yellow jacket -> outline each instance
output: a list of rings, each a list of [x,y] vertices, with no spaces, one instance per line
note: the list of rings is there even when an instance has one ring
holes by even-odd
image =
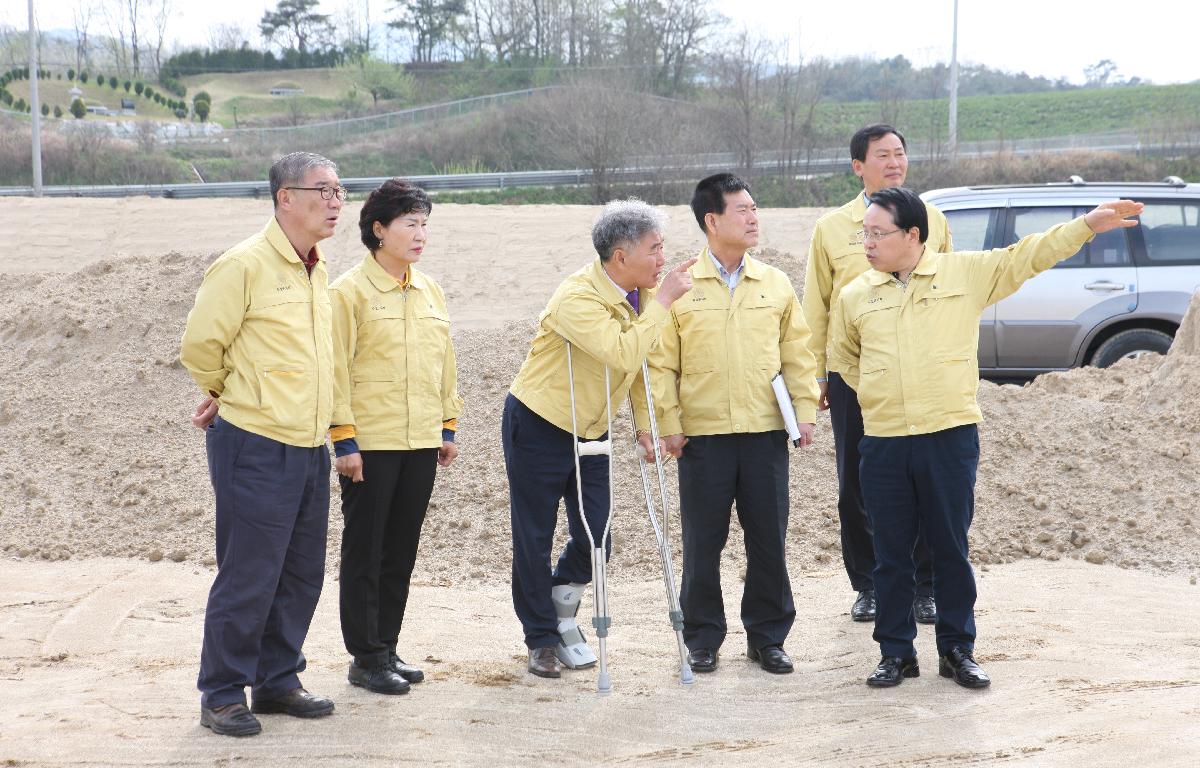
[[[410,265],[406,289],[368,253],[362,261],[338,278],[330,287],[333,307],[335,396],[332,424],[352,427],[360,450],[409,450],[441,447],[443,422],[458,418],[464,404],[457,390],[457,369],[444,292],[436,282]]]
[[[667,310],[652,298],[653,291],[639,291],[641,314],[636,316],[622,291],[611,282],[598,259],[566,279],[557,289],[539,318],[538,328],[529,353],[510,389],[513,395],[542,418],[569,433],[572,427],[565,339],[572,343],[576,410],[579,437],[596,440],[607,430],[604,379],[605,364],[609,367],[611,400],[614,416],[628,393],[633,395],[637,428],[649,427],[641,369],[653,344],[657,341],[667,317]]]
[[[313,447],[323,444],[330,422],[333,400],[333,359],[330,300],[327,291],[328,278],[324,258],[319,259],[310,276],[274,216],[263,231],[228,250],[207,269],[187,321],[181,347],[181,361],[205,394],[214,393],[219,397],[221,417],[241,428],[293,446]]]
[[[770,381],[782,371],[800,423],[814,423],[818,396],[813,356],[808,347],[809,332],[793,287],[784,272],[745,255],[743,273],[731,297],[728,286],[720,276],[706,248],[691,269],[694,286],[671,306],[670,320],[650,358],[653,388],[660,434],[703,435],[766,432],[785,428]]]
[[[804,315],[811,332],[810,347],[816,359],[817,376],[824,378],[828,370],[838,370],[827,366],[828,329],[831,312],[842,289],[859,275],[871,270],[863,244],[863,224],[866,208],[865,200],[861,192],[852,200],[818,220],[811,239],[807,262],[803,301]],[[952,240],[946,217],[934,206],[926,204],[930,231],[926,243],[927,249],[937,252],[951,252]]]
[[[843,289],[833,315],[830,363],[857,392],[867,436],[889,437],[922,434],[978,422],[982,416],[975,397],[978,384],[978,323],[984,308],[1014,293],[1023,282],[1077,252],[1093,235],[1083,216],[1039,234],[1029,235],[1011,247],[984,252],[935,253],[927,247],[905,288],[893,275],[871,269]]]

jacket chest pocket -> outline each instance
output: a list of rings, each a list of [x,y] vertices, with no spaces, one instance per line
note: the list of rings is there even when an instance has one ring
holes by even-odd
[[[917,330],[930,350],[938,357],[952,355],[964,358],[974,357],[978,319],[965,286],[948,286],[940,288],[933,288],[913,300]]]
[[[724,309],[697,309],[689,307],[677,313],[680,343],[680,370],[683,375],[711,372],[717,368],[717,349],[724,344],[726,313]]]
[[[761,296],[749,300],[738,310],[739,326],[739,344],[748,363],[754,367],[774,372],[780,370],[779,343],[783,308]]]

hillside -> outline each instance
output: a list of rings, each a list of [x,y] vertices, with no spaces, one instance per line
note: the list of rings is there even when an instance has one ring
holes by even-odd
[[[959,99],[959,139],[964,141],[1031,138],[1126,131],[1193,122],[1200,111],[1200,82],[1179,85],[1127,87],[965,97]],[[261,123],[272,118],[302,123],[336,119],[370,110],[371,98],[360,86],[352,99],[349,95],[356,83],[353,68],[340,68],[203,74],[183,79],[189,94],[203,89],[213,96],[212,120],[232,128],[235,108],[239,123]],[[948,118],[947,98],[854,102],[825,101],[818,106],[816,122],[822,135],[845,137],[867,122],[886,118],[906,127],[913,138],[944,140]],[[482,77],[479,72],[443,72],[418,75],[413,102],[380,100],[378,108],[382,111],[507,90],[516,85]],[[303,88],[303,94],[295,97],[269,96],[269,89],[276,86]],[[458,78],[458,88],[446,81]]]
[[[100,73],[106,75],[106,85],[98,86],[92,78],[87,84],[61,79],[39,80],[39,102],[50,105],[51,113],[56,105],[62,108],[65,117],[70,118],[68,111],[71,101],[69,92],[72,87],[80,88],[85,105],[101,105],[115,111],[120,109],[122,98],[134,99],[136,106],[136,117],[115,116],[101,118],[108,120],[137,119],[177,120],[174,115],[165,105],[157,104],[152,100],[124,90],[122,82],[115,90],[107,84],[107,73]],[[23,80],[10,82],[5,88],[15,97],[30,101],[30,82]],[[158,90],[157,83],[150,86]]]

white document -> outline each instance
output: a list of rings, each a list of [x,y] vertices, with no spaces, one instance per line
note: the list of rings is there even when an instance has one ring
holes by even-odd
[[[801,435],[799,431],[795,411],[788,391],[781,372],[772,379],[771,384],[784,421],[786,430],[795,447],[799,447],[801,440]]]

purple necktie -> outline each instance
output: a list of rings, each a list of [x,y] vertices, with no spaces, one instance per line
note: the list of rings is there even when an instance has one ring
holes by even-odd
[[[626,297],[628,302],[633,308],[636,314],[640,314],[638,291],[639,290],[635,289],[628,293]]]

